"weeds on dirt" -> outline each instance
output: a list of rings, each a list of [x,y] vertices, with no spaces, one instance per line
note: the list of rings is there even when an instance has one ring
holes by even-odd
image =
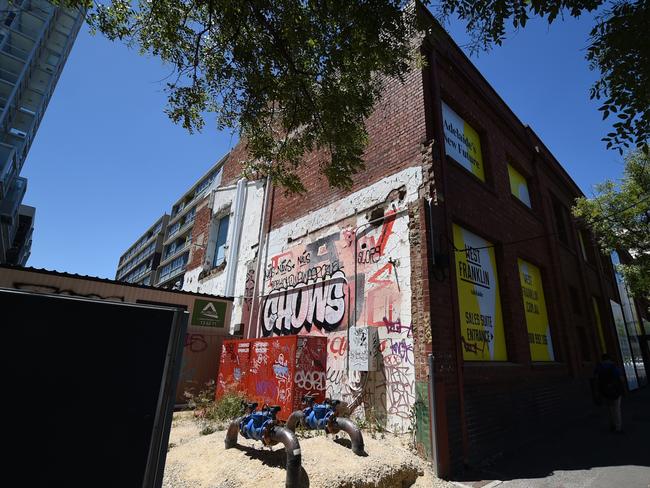
[[[193,410],[195,419],[202,425],[201,435],[208,435],[218,430],[224,430],[230,421],[242,414],[242,402],[244,398],[241,394],[235,391],[227,391],[220,398],[215,400],[215,396],[216,386],[214,380],[206,383],[205,388],[197,393],[191,391],[187,391],[183,394],[187,399],[189,408]]]
[[[366,431],[370,434],[371,438],[375,439],[379,436],[380,439],[384,439],[386,430],[386,416],[377,412],[375,408],[371,406],[365,408],[363,417],[356,419],[357,425],[360,429]]]

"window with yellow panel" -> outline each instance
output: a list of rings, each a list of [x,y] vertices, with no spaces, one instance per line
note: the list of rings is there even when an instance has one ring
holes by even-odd
[[[485,181],[485,173],[479,133],[446,104],[442,101],[443,130],[444,134],[446,155],[452,158],[482,181]]]
[[[528,180],[510,164],[507,165],[508,171],[511,193],[518,199],[528,207],[532,208],[529,191]]]

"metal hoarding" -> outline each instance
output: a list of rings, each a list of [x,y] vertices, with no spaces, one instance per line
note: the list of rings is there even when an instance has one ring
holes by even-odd
[[[313,395],[318,402],[325,400],[327,352],[327,338],[321,337],[297,335],[244,340],[224,340],[221,354],[216,393],[218,399],[228,392],[236,392],[242,394],[247,400],[256,402],[260,405],[279,405],[281,409],[277,416],[281,420],[286,420],[293,411],[302,408],[302,399],[305,394]]]

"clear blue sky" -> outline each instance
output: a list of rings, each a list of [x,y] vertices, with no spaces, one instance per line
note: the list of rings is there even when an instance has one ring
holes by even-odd
[[[191,135],[171,122],[163,112],[166,100],[163,88],[170,71],[157,60],[140,56],[137,52],[99,36],[90,36],[85,25],[77,39],[33,144],[22,174],[30,180],[24,203],[37,207],[32,253],[28,266],[113,278],[119,256],[206,171],[236,142],[236,136],[217,133],[209,121],[203,133]],[[600,139],[608,131],[597,110],[597,105],[588,100],[588,89],[595,78],[584,59],[584,50],[592,19],[558,21],[549,29],[544,21],[530,22],[524,30],[513,35],[503,46],[473,59],[482,73],[523,122],[532,126],[586,194],[591,194],[592,185],[607,178],[618,178],[622,172],[622,161],[616,152],[606,151]],[[463,26],[455,24],[447,27],[460,45],[465,41]]]

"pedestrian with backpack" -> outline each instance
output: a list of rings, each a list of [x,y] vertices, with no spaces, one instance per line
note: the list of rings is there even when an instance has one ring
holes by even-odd
[[[608,408],[610,423],[610,427],[613,432],[622,433],[621,397],[625,391],[622,374],[619,369],[608,354],[603,354],[601,360],[597,365],[594,374],[598,387],[599,392]]]

